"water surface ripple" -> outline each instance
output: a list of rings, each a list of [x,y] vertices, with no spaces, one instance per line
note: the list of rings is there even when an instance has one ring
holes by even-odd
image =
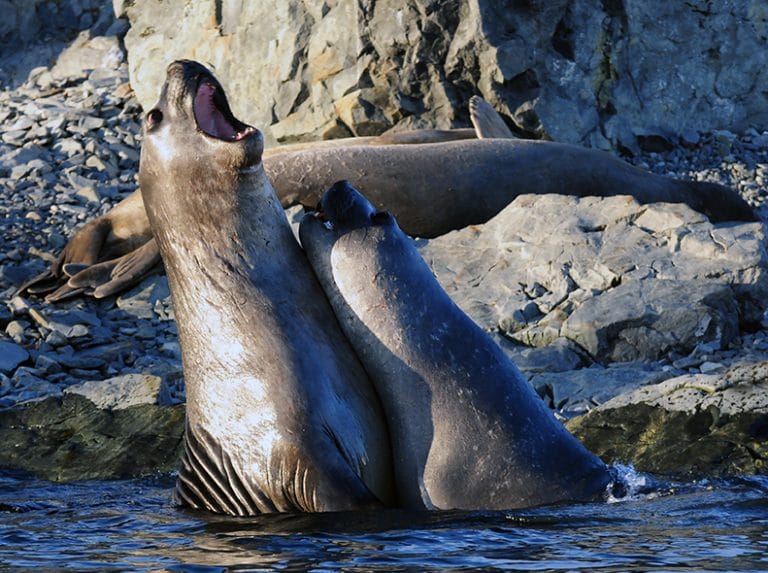
[[[768,571],[768,477],[760,476],[674,486],[660,495],[641,496],[630,501],[559,506],[512,512],[461,512],[413,513],[398,511],[312,515],[270,515],[247,519],[224,518],[177,508],[171,501],[173,478],[165,476],[147,480],[56,484],[0,474],[0,569],[16,571],[168,571],[198,573],[230,571],[617,571]]]

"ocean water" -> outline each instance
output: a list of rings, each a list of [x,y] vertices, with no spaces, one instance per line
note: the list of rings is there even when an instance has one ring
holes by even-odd
[[[178,508],[172,502],[173,478],[169,476],[129,481],[98,481],[58,484],[0,474],[0,571],[170,571],[195,573],[237,571],[768,571],[768,475],[659,486],[651,493],[635,494],[619,502],[578,504],[503,512],[452,512],[418,513],[398,511],[312,515],[268,515],[245,519],[224,518]]]

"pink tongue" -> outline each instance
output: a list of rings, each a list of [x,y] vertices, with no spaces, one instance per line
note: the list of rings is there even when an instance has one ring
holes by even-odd
[[[229,140],[236,139],[238,135],[236,131],[227,121],[214,104],[213,99],[215,88],[209,84],[203,83],[198,89],[195,99],[195,105],[194,107],[196,119],[199,126],[204,132],[216,138]]]

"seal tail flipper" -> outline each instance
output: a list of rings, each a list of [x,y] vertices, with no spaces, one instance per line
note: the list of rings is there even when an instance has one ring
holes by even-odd
[[[145,244],[121,257],[92,265],[85,268],[78,268],[68,264],[64,269],[66,274],[71,268],[72,272],[67,284],[70,288],[92,288],[94,298],[102,298],[122,291],[136,284],[161,266],[160,252],[156,240],[152,239]]]
[[[479,139],[499,138],[502,139],[515,139],[515,136],[495,109],[486,101],[478,96],[471,96],[469,104],[470,118]]]
[[[64,283],[68,280],[64,267],[73,264],[81,264],[89,266],[97,262],[102,248],[111,229],[111,224],[102,217],[88,223],[79,230],[75,234],[48,270],[32,278],[17,289],[16,294],[28,293],[41,295],[47,293],[52,293],[45,297],[47,302],[55,302],[79,294],[83,289],[78,290]]]
[[[14,293],[14,297],[26,293],[37,295],[43,295],[51,292],[60,286],[61,278],[55,274],[51,268],[33,277],[18,287]]]

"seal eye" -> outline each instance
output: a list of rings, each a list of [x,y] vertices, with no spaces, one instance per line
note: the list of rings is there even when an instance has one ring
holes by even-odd
[[[163,115],[161,111],[157,109],[152,109],[147,113],[146,118],[147,129],[152,129],[161,123],[163,119]]]

